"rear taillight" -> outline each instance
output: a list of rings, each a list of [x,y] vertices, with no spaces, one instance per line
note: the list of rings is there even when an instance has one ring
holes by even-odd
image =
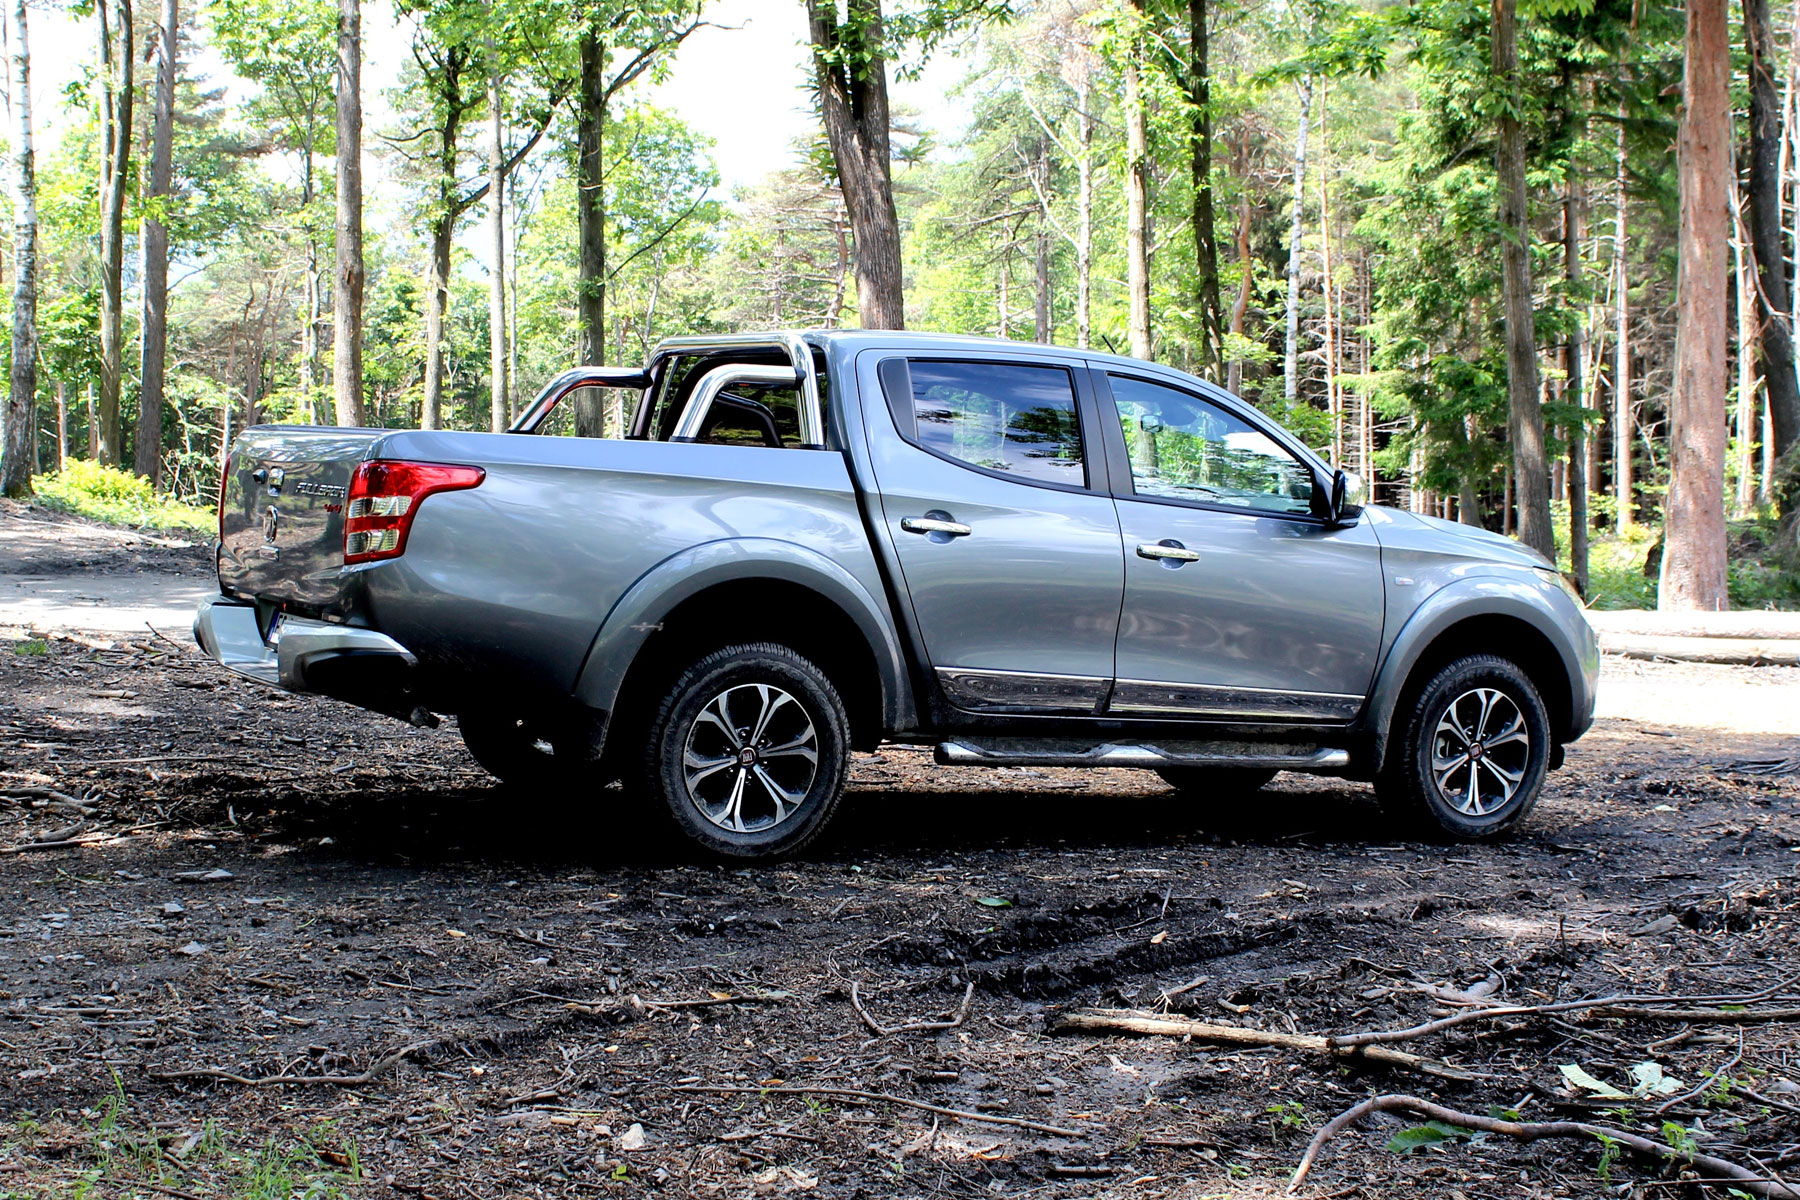
[[[403,555],[410,526],[422,500],[433,493],[476,488],[486,476],[482,467],[388,460],[375,460],[359,464],[347,493],[344,561],[351,564],[395,558]]]

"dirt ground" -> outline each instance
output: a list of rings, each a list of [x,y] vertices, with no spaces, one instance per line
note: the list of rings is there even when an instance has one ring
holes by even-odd
[[[261,691],[218,670],[191,646],[146,632],[42,637],[15,628],[0,648],[0,1196],[547,1197],[646,1192],[677,1196],[1256,1196],[1281,1192],[1312,1133],[1347,1106],[1379,1092],[1409,1092],[1466,1111],[1595,1121],[1800,1179],[1800,757],[1800,670],[1607,663],[1655,718],[1607,717],[1575,748],[1518,837],[1483,847],[1426,843],[1381,817],[1366,786],[1284,775],[1251,802],[1196,811],[1146,773],[947,769],[912,748],[859,756],[839,823],[802,861],[737,871],[634,840],[619,790],[557,796],[509,794],[473,765],[452,727],[420,731],[332,703]],[[1707,1194],[1705,1170],[1613,1153],[1596,1140],[1461,1139],[1403,1155],[1385,1145],[1418,1119],[1384,1114],[1337,1134],[1324,1148],[1305,1195],[1482,1198]],[[1618,994],[1664,995],[1674,1017],[1561,1012],[1480,1020],[1394,1046],[1451,1065],[1459,1080],[1309,1051],[1058,1030],[1058,1018],[1083,1007],[1136,1008],[1267,1033],[1398,1029],[1498,1002],[1529,1005]],[[1601,1098],[1565,1078],[1566,1064],[1627,1092],[1646,1061],[1680,1082],[1640,1099]],[[132,548],[174,579],[205,574],[201,550]],[[48,547],[33,569],[80,570]],[[951,1028],[875,1032],[920,1021]]]

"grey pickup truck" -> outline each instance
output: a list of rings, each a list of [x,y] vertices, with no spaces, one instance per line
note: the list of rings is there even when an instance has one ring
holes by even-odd
[[[232,445],[219,500],[218,595],[196,614],[198,643],[224,666],[273,686],[325,695],[424,725],[452,713],[471,754],[506,785],[657,814],[713,854],[746,860],[793,853],[819,835],[840,803],[851,752],[887,742],[928,743],[944,765],[1149,768],[1196,810],[1241,801],[1284,769],[1375,781],[1378,798],[1425,834],[1484,839],[1514,828],[1592,718],[1599,653],[1579,600],[1548,561],[1495,533],[1359,503],[1361,488],[1251,406],[1192,376],[1147,362],[1054,346],[873,330],[682,337],[660,343],[642,368],[581,368],[557,378],[506,433],[300,427],[251,427]],[[639,393],[621,440],[544,435],[562,400],[589,386]]]

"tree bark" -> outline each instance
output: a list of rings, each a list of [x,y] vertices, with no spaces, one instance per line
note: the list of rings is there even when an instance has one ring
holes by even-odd
[[[1299,112],[1294,154],[1294,179],[1292,208],[1290,221],[1285,324],[1284,397],[1290,406],[1297,402],[1299,367],[1299,306],[1303,228],[1304,187],[1307,145],[1313,98],[1314,79],[1310,73],[1303,76],[1297,85]]]
[[[1190,129],[1190,162],[1193,192],[1193,221],[1197,268],[1196,299],[1201,322],[1202,373],[1215,369],[1222,357],[1223,319],[1218,274],[1218,254],[1215,228],[1214,195],[1211,181],[1213,145],[1209,57],[1208,0],[1189,0],[1190,101],[1193,107]]]
[[[99,458],[102,463],[118,467],[123,461],[123,434],[120,415],[123,342],[123,221],[133,125],[134,67],[132,0],[112,0],[116,37],[109,23],[108,0],[101,0],[96,5],[100,42],[101,113],[100,244],[101,275],[100,330],[101,351],[99,405]]]
[[[35,452],[38,329],[37,320],[37,217],[26,0],[12,0],[7,13],[9,76],[16,139],[12,147],[12,181],[14,216],[14,272],[11,369],[0,444],[0,494],[19,499],[30,494]]]
[[[603,154],[608,98],[604,75],[609,49],[592,29],[583,36],[579,45],[580,73],[577,120],[579,144],[577,169],[578,213],[578,321],[580,332],[580,362],[585,366],[605,363],[605,208]],[[602,395],[592,388],[577,392],[575,418],[577,436],[597,438],[605,435],[605,415]]]
[[[1623,537],[1634,526],[1633,445],[1635,421],[1632,393],[1630,346],[1630,314],[1627,245],[1627,152],[1623,121],[1620,121],[1617,138],[1614,254],[1616,321],[1614,350],[1615,362],[1612,387],[1613,409],[1613,485],[1616,502],[1616,532]]]
[[[339,0],[337,30],[336,163],[336,240],[334,282],[334,329],[333,374],[335,421],[340,426],[360,426],[366,423],[363,395],[362,315],[365,275],[363,256],[360,75],[361,71],[360,0]]]
[[[1796,378],[1793,333],[1786,319],[1791,309],[1782,223],[1783,182],[1781,168],[1783,128],[1782,105],[1774,80],[1780,58],[1771,27],[1768,0],[1744,0],[1743,11],[1749,70],[1749,128],[1748,219],[1755,258],[1761,305],[1761,372],[1774,421],[1774,452],[1778,461],[1784,461],[1800,440],[1800,381]],[[1800,502],[1800,470],[1778,483],[1776,494],[1784,512],[1792,512]]]
[[[1513,451],[1520,540],[1554,562],[1556,551],[1549,501],[1549,468],[1540,392],[1530,259],[1531,233],[1526,176],[1526,149],[1523,125],[1512,107],[1521,101],[1516,40],[1516,0],[1492,0],[1492,71],[1509,104],[1500,119],[1496,163],[1499,187],[1509,391],[1509,433]]]
[[[498,73],[491,75],[488,96],[490,121],[489,178],[490,233],[493,262],[490,278],[489,312],[490,334],[490,423],[493,432],[504,432],[510,423],[510,401],[505,262],[506,257],[505,216],[506,180],[502,91],[502,81]]]
[[[1154,359],[1150,324],[1150,286],[1148,233],[1149,215],[1148,180],[1149,162],[1146,108],[1142,83],[1144,0],[1129,0],[1131,19],[1130,47],[1124,62],[1124,119],[1126,130],[1126,160],[1124,176],[1127,209],[1126,230],[1129,355],[1147,361]]]
[[[1730,57],[1726,0],[1687,0],[1682,105],[1677,150],[1680,196],[1675,363],[1670,398],[1670,482],[1665,506],[1666,538],[1659,593],[1660,609],[1719,610],[1728,607],[1723,482],[1727,337],[1726,248],[1731,162]]]
[[[840,22],[836,0],[806,0],[820,110],[851,226],[855,257],[860,324],[869,329],[901,329],[905,327],[901,246],[890,172],[890,121],[880,0],[847,0],[846,21]]]
[[[163,216],[172,194],[172,143],[179,29],[178,0],[162,0],[150,158],[149,199],[141,225],[142,312],[139,415],[135,448],[135,471],[155,485],[160,482],[167,337],[167,313],[169,229]]]

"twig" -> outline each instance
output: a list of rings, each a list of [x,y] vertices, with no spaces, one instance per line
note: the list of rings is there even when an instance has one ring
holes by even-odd
[[[1742,1059],[1744,1048],[1743,1032],[1740,1030],[1738,1047],[1736,1052],[1704,1081],[1690,1091],[1670,1099],[1654,1109],[1654,1113],[1659,1116],[1671,1109],[1702,1094],[1712,1087],[1733,1067]]]
[[[852,1005],[859,1017],[877,1036],[889,1036],[904,1032],[945,1030],[960,1027],[968,1015],[975,990],[974,982],[968,982],[963,998],[954,1014],[948,1019],[934,1021],[912,1022],[890,1027],[880,1024],[868,1012],[860,1000],[858,982],[852,981],[850,995]]]
[[[1347,1059],[1355,1059],[1459,1081],[1470,1081],[1477,1076],[1442,1062],[1377,1045],[1337,1046],[1332,1039],[1317,1035],[1288,1034],[1174,1018],[1133,1010],[1088,1010],[1066,1013],[1055,1025],[1054,1031],[1117,1032],[1194,1038],[1205,1041],[1300,1050]]]
[[[100,834],[64,839],[25,843],[12,846],[0,847],[0,855],[9,855],[35,851],[67,849],[103,843],[112,840],[111,835]]]
[[[1340,1114],[1321,1129],[1308,1146],[1287,1188],[1288,1195],[1294,1194],[1310,1172],[1326,1142],[1337,1133],[1374,1112],[1404,1111],[1449,1125],[1529,1141],[1551,1138],[1593,1138],[1605,1144],[1616,1143],[1647,1156],[1670,1162],[1685,1162],[1704,1169],[1751,1193],[1777,1200],[1800,1200],[1800,1191],[1753,1173],[1735,1163],[1702,1153],[1683,1153],[1674,1147],[1621,1130],[1582,1122],[1515,1122],[1462,1112],[1408,1095],[1388,1094],[1365,1100]]]
[[[305,1085],[324,1085],[350,1087],[366,1085],[393,1068],[401,1061],[435,1044],[434,1042],[419,1042],[402,1048],[383,1057],[361,1074],[353,1076],[327,1076],[283,1075],[252,1078],[215,1068],[193,1068],[170,1071],[147,1071],[151,1078],[163,1080],[190,1078],[218,1079],[246,1086]]]
[[[669,1090],[682,1093],[778,1095],[821,1095],[853,1100],[888,1103],[964,1120],[1017,1127],[1060,1137],[1079,1138],[1087,1136],[1084,1132],[1051,1125],[1026,1119],[953,1109],[890,1094],[831,1087],[783,1086],[767,1087],[715,1085],[674,1085]]]
[[[1734,1093],[1751,1101],[1779,1111],[1796,1114],[1800,1114],[1800,1106],[1775,1100],[1762,1094],[1737,1084],[1733,1084],[1730,1090]]]

